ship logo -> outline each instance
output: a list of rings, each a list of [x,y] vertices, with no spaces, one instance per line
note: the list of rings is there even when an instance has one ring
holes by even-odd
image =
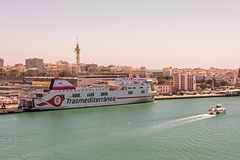
[[[44,106],[49,104],[52,105],[56,107],[60,107],[62,104],[62,102],[66,99],[60,96],[61,95],[57,95],[55,96],[49,100],[48,101],[37,104],[37,106]]]

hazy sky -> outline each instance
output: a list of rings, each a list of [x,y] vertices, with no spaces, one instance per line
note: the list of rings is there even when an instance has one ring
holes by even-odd
[[[81,52],[81,63],[95,63],[99,65],[107,65],[111,64],[122,65],[129,65],[135,67],[139,67],[143,65],[150,69],[159,69],[168,66],[183,68],[184,67],[195,67],[208,68],[211,66],[221,68],[240,68],[240,0],[0,0],[0,57],[5,59],[5,64],[25,63],[25,59],[34,57],[43,58],[45,63],[49,62],[54,63],[59,60],[64,60],[72,63],[76,63],[74,50],[76,43],[76,38],[79,37]]]

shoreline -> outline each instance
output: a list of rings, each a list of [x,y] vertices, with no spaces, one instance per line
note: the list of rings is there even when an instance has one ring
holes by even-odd
[[[197,94],[195,95],[179,95],[165,96],[161,95],[159,96],[155,96],[155,100],[166,100],[183,99],[200,98],[206,98],[223,97],[227,97],[240,96],[239,94]],[[20,113],[25,112],[21,109],[18,109],[18,105],[14,104],[10,104],[12,105],[6,105],[6,109],[4,109],[0,108],[0,114],[16,113]]]
[[[194,95],[181,95],[165,96],[160,95],[162,96],[155,96],[155,100],[164,100],[179,99],[183,99],[198,98],[206,98],[221,97],[227,97],[238,96],[240,95],[236,95],[220,94],[198,94]]]

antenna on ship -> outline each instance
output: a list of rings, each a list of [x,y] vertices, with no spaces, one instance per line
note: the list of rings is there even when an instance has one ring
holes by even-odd
[[[80,50],[78,40],[78,36],[77,38],[77,42],[75,50],[76,54],[76,64],[79,65],[80,65]]]

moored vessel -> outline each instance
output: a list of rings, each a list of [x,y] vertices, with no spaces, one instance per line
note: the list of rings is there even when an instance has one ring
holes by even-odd
[[[32,111],[41,110],[71,109],[80,108],[87,108],[104,106],[108,106],[128,104],[139,103],[150,102],[154,101],[154,97],[156,92],[151,90],[151,86],[152,80],[148,79],[142,79],[138,80],[132,79],[125,79],[119,78],[114,81],[111,81],[102,83],[94,84],[85,88],[77,88],[69,82],[65,80],[59,79],[53,79],[50,86],[49,91],[41,90],[37,90],[33,91],[30,95],[20,98],[19,106],[26,110]]]

